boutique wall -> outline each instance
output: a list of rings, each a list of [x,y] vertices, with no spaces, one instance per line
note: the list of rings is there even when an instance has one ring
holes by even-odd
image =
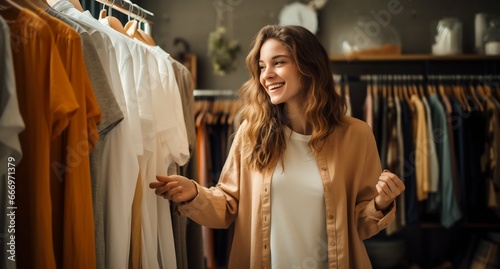
[[[155,13],[152,34],[158,45],[168,52],[175,53],[179,50],[179,46],[174,46],[174,39],[179,38],[186,40],[189,44],[191,52],[197,54],[197,89],[232,89],[237,90],[243,82],[247,80],[249,76],[244,62],[254,36],[262,26],[279,22],[279,13],[283,6],[293,1],[286,0],[226,0],[225,3],[233,8],[233,25],[234,39],[238,40],[242,49],[238,57],[236,65],[236,71],[224,76],[215,76],[208,55],[208,48],[207,44],[209,33],[215,30],[216,16],[215,0],[183,0],[149,1],[142,0],[134,2]],[[345,34],[354,30],[354,25],[358,17],[365,15],[370,17],[378,26],[389,25],[396,29],[401,38],[402,52],[406,54],[426,54],[431,52],[432,39],[434,23],[444,17],[457,17],[462,23],[462,44],[464,54],[474,53],[474,17],[477,12],[484,12],[500,15],[500,1],[496,0],[459,1],[447,0],[432,1],[423,0],[328,0],[326,4],[318,13],[318,21],[319,29],[317,34],[325,47],[330,54],[338,54],[340,50],[338,44]]]

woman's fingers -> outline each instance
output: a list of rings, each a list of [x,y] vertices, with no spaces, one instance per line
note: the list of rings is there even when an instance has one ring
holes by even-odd
[[[164,198],[171,200],[175,202],[183,202],[191,200],[197,195],[197,189],[195,184],[190,180],[185,177],[178,175],[172,175],[170,176],[156,176],[158,181],[150,182],[149,185],[150,188],[155,190],[155,194]]]
[[[155,189],[162,186],[166,185],[165,183],[161,182],[150,182],[149,186],[151,189]]]
[[[159,181],[154,182],[150,182],[149,187],[152,189],[157,189],[166,185],[170,183],[176,183],[177,185],[177,179],[173,176],[156,176],[156,179]]]
[[[390,193],[395,194],[396,196],[400,194],[401,192],[405,190],[405,187],[404,182],[401,181],[398,176],[388,171],[389,170],[384,170],[384,171],[379,178],[379,184],[380,182],[382,187],[386,186],[390,189]]]
[[[156,178],[159,182],[167,183],[175,181],[177,181],[177,177],[176,175],[168,176],[163,176],[157,175]]]
[[[176,195],[180,195],[181,194],[183,189],[182,186],[178,186],[176,187],[171,189],[162,195],[165,199],[167,199],[171,200],[175,202],[177,202],[178,199],[175,198],[177,198]]]

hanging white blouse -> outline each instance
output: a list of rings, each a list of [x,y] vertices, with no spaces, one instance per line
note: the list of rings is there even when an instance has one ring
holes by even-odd
[[[104,221],[105,225],[106,268],[127,268],[129,261],[131,221],[131,210],[139,168],[137,155],[142,152],[142,137],[140,133],[138,111],[127,105],[134,96],[126,93],[135,92],[135,85],[133,73],[133,63],[128,47],[120,35],[113,30],[101,24],[88,12],[82,13],[75,8],[69,1],[58,1],[51,7],[73,18],[78,22],[87,24],[100,32],[106,42],[109,60],[109,80],[118,103],[126,119],[121,122],[108,136],[103,152],[102,177],[107,179],[107,188],[105,192],[105,212]],[[120,74],[129,74],[124,77]]]
[[[151,49],[157,55],[158,65],[162,87],[168,97],[167,103],[165,104],[169,109],[168,113],[172,116],[172,120],[164,128],[169,131],[160,136],[162,143],[162,148],[168,147],[171,159],[166,160],[167,164],[170,164],[174,162],[181,166],[187,163],[190,157],[189,148],[189,143],[184,118],[181,95],[175,76],[175,72],[169,59],[170,55],[158,46],[151,47]]]

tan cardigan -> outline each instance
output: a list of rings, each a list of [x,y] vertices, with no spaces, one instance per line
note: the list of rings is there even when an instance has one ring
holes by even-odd
[[[318,242],[318,247],[328,248],[328,258],[329,268],[351,268],[355,269],[372,268],[362,240],[369,238],[388,226],[395,218],[395,203],[385,216],[374,208],[374,198],[377,194],[375,186],[381,173],[381,165],[373,133],[366,123],[354,118],[346,117],[343,125],[338,127],[328,138],[326,144],[318,155],[317,160],[324,188],[324,195],[326,207],[326,224],[328,237],[322,242]],[[228,228],[234,220],[234,232],[229,261],[228,268],[269,268],[270,260],[270,224],[271,218],[270,189],[273,170],[264,174],[248,168],[242,161],[241,148],[242,142],[238,131],[217,186],[208,188],[198,185],[198,196],[191,202],[177,207],[180,213],[203,225],[213,228]]]

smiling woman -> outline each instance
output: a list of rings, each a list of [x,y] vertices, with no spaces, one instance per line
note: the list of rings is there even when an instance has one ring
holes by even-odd
[[[243,121],[236,133],[230,150],[216,186],[208,188],[183,176],[157,176],[157,181],[149,184],[156,194],[180,204],[177,210],[199,224],[213,228],[227,228],[234,225],[228,268],[337,268],[343,264],[346,268],[371,269],[371,264],[363,243],[364,239],[371,237],[389,225],[395,218],[395,198],[406,188],[398,176],[386,170],[382,171],[378,151],[372,131],[366,123],[345,115],[345,100],[334,91],[334,82],[331,74],[328,55],[314,34],[300,26],[288,26],[268,25],[260,30],[246,59],[252,77],[240,88],[242,104],[241,116]]]
[[[259,63],[260,71],[260,82],[265,89],[266,89],[272,103],[275,105],[282,103],[286,103],[289,114],[293,114],[300,115],[300,112],[305,93],[302,89],[300,78],[300,73],[297,66],[290,56],[288,51],[284,45],[279,41],[275,39],[268,39],[262,46]],[[305,133],[306,121],[304,117],[302,125],[304,125],[302,133]]]

